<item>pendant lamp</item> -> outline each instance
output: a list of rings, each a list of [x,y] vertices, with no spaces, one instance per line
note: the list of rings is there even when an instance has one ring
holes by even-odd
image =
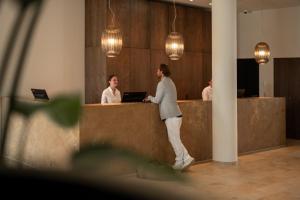
[[[174,10],[174,18],[172,26],[172,31],[168,36],[166,40],[165,47],[166,53],[170,60],[179,60],[183,54],[184,52],[184,41],[182,36],[180,33],[176,32],[176,20],[177,14],[176,9],[175,0],[173,0]]]
[[[111,13],[112,19],[111,24],[106,28],[102,34],[101,39],[101,44],[103,52],[105,53],[107,57],[115,57],[120,54],[122,47],[123,43],[122,39],[122,35],[120,29],[115,26],[115,14],[111,8],[110,0],[108,0],[108,6]]]

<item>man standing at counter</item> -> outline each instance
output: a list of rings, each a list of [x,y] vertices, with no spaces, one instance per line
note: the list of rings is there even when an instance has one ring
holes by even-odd
[[[174,150],[176,156],[175,161],[173,168],[177,170],[182,170],[186,168],[192,164],[194,160],[194,158],[190,156],[188,152],[182,142],[180,136],[180,129],[182,122],[182,114],[180,109],[177,103],[177,92],[175,84],[170,77],[171,74],[167,64],[161,64],[157,71],[157,75],[160,80],[157,86],[156,93],[155,97],[149,95],[146,100],[150,101],[153,103],[159,104],[160,117],[165,123],[167,128],[168,138]]]

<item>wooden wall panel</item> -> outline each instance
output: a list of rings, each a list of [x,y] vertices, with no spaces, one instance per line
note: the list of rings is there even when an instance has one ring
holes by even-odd
[[[184,82],[186,82],[185,88],[186,92],[187,90],[186,99],[199,99],[201,93],[203,88],[203,79],[202,75],[203,69],[202,60],[203,62],[203,57],[201,53],[187,52],[184,61],[184,68],[186,68],[184,75]]]
[[[178,95],[178,99],[188,99],[186,98],[188,95],[186,90],[188,83],[184,82],[185,73],[186,73],[184,65],[184,62],[186,58],[186,54],[184,54],[182,58],[180,60],[176,61],[169,61],[169,66],[171,73],[171,77],[174,82],[176,86]]]
[[[130,90],[133,91],[149,91],[150,85],[151,80],[150,79],[151,74],[150,61],[150,50],[148,49],[131,49],[130,56],[130,68],[129,66],[130,73]]]
[[[169,61],[170,69],[172,74],[171,77],[173,80],[177,88],[178,96],[179,99],[198,99],[201,97],[201,93],[203,88],[203,76],[202,74],[204,69],[203,68],[203,56],[201,53],[193,52],[186,52],[183,56],[181,60],[177,61]]]
[[[150,14],[150,35],[151,33],[150,42],[150,48],[153,49],[161,49],[161,50],[165,48],[165,41],[167,37],[169,30],[169,15],[168,8],[169,10],[168,4],[163,3],[159,2],[150,2],[151,13]]]
[[[148,1],[146,0],[131,0],[131,12],[127,14],[129,14],[131,22],[130,27],[130,38],[131,40],[130,47],[135,48],[148,48],[149,50],[150,44],[150,28],[149,24],[150,14],[149,16],[150,10],[150,5]]]
[[[184,35],[183,35],[185,39],[185,51],[189,52],[190,51],[196,51],[200,52],[203,48],[203,12],[200,10],[196,8],[186,8],[186,13],[184,27]]]
[[[85,3],[86,4],[85,9],[85,45],[86,47],[95,46],[99,46],[100,44],[99,36],[101,36],[101,33],[106,24],[106,5],[107,7],[106,1],[92,0],[86,0]]]
[[[85,101],[88,103],[95,103],[100,101],[101,93],[105,87],[106,71],[106,58],[101,49],[100,42],[99,38],[103,29],[105,28],[106,20],[106,1],[90,0],[86,0],[85,13],[86,13],[85,22],[85,84]]]
[[[85,67],[86,65],[85,72],[85,99],[86,103],[96,103],[101,101],[101,94],[104,89],[105,89],[106,85],[107,74],[106,73],[106,59],[104,55],[102,55],[102,51],[101,47],[87,47],[85,50]]]
[[[112,74],[114,74],[118,76],[119,83],[119,87],[118,87],[121,92],[122,93],[130,90],[130,65],[130,48],[123,48],[119,56],[114,58],[107,58],[107,75],[106,79]]]
[[[202,76],[203,84],[202,89],[208,85],[208,80],[209,82],[212,78],[212,55],[210,54],[205,54],[207,53],[203,54],[203,65],[202,63],[203,67]]]
[[[155,74],[157,67],[162,63],[169,64],[172,73],[172,77],[177,87],[178,95],[178,99],[197,99],[201,98],[201,91],[207,85],[207,81],[211,79],[211,12],[198,8],[194,8],[181,5],[177,5],[177,10],[176,31],[180,32],[184,37],[185,43],[185,51],[183,57],[178,61],[170,61],[165,54],[165,39],[172,29],[172,25],[174,14],[173,4],[154,0],[111,0],[111,5],[116,14],[116,22],[119,26],[123,34],[123,48],[120,55],[115,58],[106,58],[100,48],[100,39],[101,33],[111,21],[111,17],[105,0],[86,0],[86,103],[96,103],[100,101],[101,90],[107,86],[107,77],[111,74],[116,74],[119,78],[119,88],[121,92],[130,91],[146,91],[154,95],[156,89],[157,81]]]
[[[212,50],[212,25],[211,12],[209,11],[203,11],[203,30],[202,36],[203,40],[203,50],[201,50],[205,53],[207,53],[211,54]]]
[[[186,14],[186,9],[187,7],[181,5],[177,5],[176,7],[177,13],[176,21],[175,24],[176,32],[178,32],[184,35],[185,29],[185,24],[186,18],[185,20]],[[174,17],[174,9],[173,4],[169,4],[169,32],[173,31],[172,30],[172,26]]]
[[[131,6],[130,1],[124,0],[111,0],[111,7],[113,10],[115,14],[115,21],[116,25],[120,28],[122,32],[123,42],[123,47],[130,47],[131,30],[130,29],[131,26],[130,21],[131,23],[130,18],[127,14],[131,12]],[[111,23],[111,14],[107,8],[107,25],[110,25]],[[104,0],[100,0],[102,1]]]
[[[274,96],[279,97],[285,97],[286,101],[286,128],[287,138],[300,139],[300,126],[299,128],[300,120],[300,92],[299,94],[300,80],[299,78],[300,74],[300,58],[274,58]]]

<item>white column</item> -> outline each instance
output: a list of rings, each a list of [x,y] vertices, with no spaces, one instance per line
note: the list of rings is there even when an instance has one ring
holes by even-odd
[[[221,162],[236,162],[238,158],[237,149],[237,77],[236,73],[237,63],[237,12],[236,0],[213,0],[212,5],[212,68],[213,90],[212,112],[213,134],[213,160]]]

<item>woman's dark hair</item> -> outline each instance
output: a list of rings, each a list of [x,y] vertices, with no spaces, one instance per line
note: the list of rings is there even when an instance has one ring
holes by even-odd
[[[107,82],[108,80],[108,82],[112,80],[111,79],[114,77],[118,77],[114,74],[111,74],[108,78]]]
[[[167,77],[168,77],[172,74],[171,73],[169,69],[168,65],[164,64],[161,64],[159,68],[160,70],[161,72],[162,70],[163,75]]]

